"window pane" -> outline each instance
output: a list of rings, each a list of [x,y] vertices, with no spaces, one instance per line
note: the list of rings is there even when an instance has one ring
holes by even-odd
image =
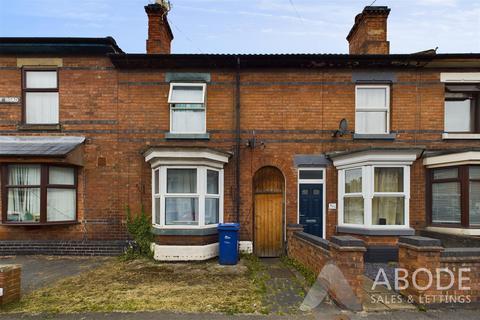
[[[40,185],[40,178],[41,174],[40,165],[8,165],[9,177],[9,184],[18,186],[25,185]]]
[[[357,88],[357,108],[385,108],[388,106],[387,99],[387,93],[386,88]]]
[[[433,174],[433,178],[436,180],[445,179],[456,179],[458,176],[458,168],[446,168],[444,169],[435,169]]]
[[[167,193],[197,193],[197,169],[167,169]]]
[[[445,101],[445,131],[450,132],[468,132],[472,131],[471,110],[471,99],[460,101]]]
[[[219,194],[219,171],[207,170],[207,193],[210,194]]]
[[[26,74],[26,87],[29,89],[52,89],[57,88],[57,71],[27,71]]]
[[[362,197],[344,197],[344,223],[353,224],[359,224],[364,225],[364,202]]]
[[[49,169],[49,184],[68,185],[73,185],[75,184],[74,179],[74,170],[73,168],[65,167],[56,167],[50,166]]]
[[[345,172],[345,193],[361,193],[362,191],[362,170],[360,167],[359,169],[347,170]]]
[[[159,170],[155,170],[154,173],[154,194],[158,194],[159,192]]]
[[[203,86],[188,86],[174,85],[172,91],[171,99],[171,103],[185,102],[196,103],[203,103],[204,93]]]
[[[480,225],[480,182],[475,181],[471,181],[470,184],[469,202],[470,212],[470,224],[473,225]]]
[[[403,197],[374,197],[372,204],[372,225],[404,225],[404,204],[405,202]]]
[[[219,199],[217,198],[206,198],[205,201],[205,224],[217,224],[219,221]]]
[[[198,198],[178,198],[180,197],[172,198],[169,197],[165,199],[166,208],[165,209],[166,218],[165,225],[198,225]]]
[[[180,110],[174,109],[172,112],[172,132],[179,133],[204,133],[206,129],[205,128],[205,110]]]
[[[372,134],[385,134],[387,131],[387,112],[360,112],[356,111],[356,122],[355,127],[357,133]]]
[[[461,223],[460,188],[460,183],[456,182],[450,182],[448,183],[436,183],[432,184],[432,221],[435,223]]]
[[[60,221],[71,221],[75,220],[76,210],[76,189],[61,189],[49,188],[47,191],[47,222]]]
[[[161,223],[160,220],[160,198],[155,198],[154,203],[155,209],[154,207],[155,216],[155,220],[154,220],[156,224],[160,224]]]
[[[375,170],[374,192],[403,192],[404,188],[403,183],[403,168],[386,168],[376,167]]]
[[[307,179],[305,180],[312,179],[323,179],[323,171],[321,170],[300,170],[299,177],[301,179]]]
[[[27,92],[25,97],[26,101],[26,122],[32,124],[55,124],[59,122],[59,107],[59,96],[57,92],[49,93],[39,93]]]
[[[40,222],[40,188],[8,188],[8,199],[7,220],[17,222]]]
[[[469,169],[469,175],[470,179],[480,179],[480,166],[470,166]]]

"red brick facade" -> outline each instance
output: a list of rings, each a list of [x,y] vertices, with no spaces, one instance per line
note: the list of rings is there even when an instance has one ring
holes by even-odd
[[[86,137],[83,153],[83,163],[78,172],[78,224],[47,226],[0,226],[0,240],[121,240],[127,238],[125,227],[126,205],[137,213],[143,207],[149,215],[152,210],[151,170],[142,153],[152,146],[202,146],[234,153],[225,168],[224,189],[224,221],[236,221],[235,163],[240,159],[240,208],[241,240],[253,241],[253,175],[263,166],[273,166],[279,169],[285,177],[285,225],[298,222],[298,206],[297,195],[298,169],[294,162],[295,155],[314,155],[372,147],[419,147],[428,150],[455,150],[469,147],[479,143],[466,140],[447,142],[442,139],[444,128],[444,85],[440,80],[440,72],[450,70],[453,62],[456,70],[475,72],[480,68],[465,67],[459,62],[444,60],[433,66],[409,65],[397,66],[394,61],[386,67],[369,66],[355,67],[353,63],[339,66],[311,62],[310,67],[285,68],[280,66],[270,68],[240,67],[240,155],[235,154],[236,122],[236,67],[214,68],[208,61],[216,58],[212,55],[198,58],[195,67],[122,68],[115,66],[110,58],[103,55],[61,55],[62,65],[58,67],[61,129],[52,131],[34,129],[21,131],[18,126],[22,121],[22,104],[0,104],[0,131],[2,135],[73,135]],[[210,140],[168,140],[164,135],[169,132],[170,111],[168,102],[169,84],[166,78],[166,72],[208,73],[212,79],[207,84],[207,131],[210,135]],[[350,131],[355,129],[355,86],[360,76],[366,73],[372,75],[389,73],[391,90],[390,131],[397,135],[393,141],[354,139],[350,132],[338,138],[332,136],[342,119],[347,119]],[[425,168],[419,158],[411,167],[410,227],[420,229],[426,226]],[[22,69],[17,59],[31,57],[31,55],[0,55],[0,96],[21,97]],[[338,203],[338,177],[336,168],[329,164],[326,169],[326,203]],[[337,211],[326,206],[326,239],[336,234]],[[167,40],[149,35],[148,53],[166,53],[170,49],[162,44]],[[366,244],[395,244],[398,237],[379,236],[364,236]],[[54,158],[0,158],[1,163],[61,161]],[[255,148],[247,147],[247,142],[254,137],[263,144]],[[38,54],[35,58],[59,58],[56,56]],[[198,59],[205,59],[205,67],[199,66]],[[160,37],[169,33],[163,30]],[[159,63],[165,58],[157,57]]]

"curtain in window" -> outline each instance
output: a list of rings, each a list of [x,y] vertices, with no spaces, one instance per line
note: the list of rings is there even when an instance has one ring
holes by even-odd
[[[383,134],[387,132],[387,112],[364,112],[356,111],[356,117],[355,121],[356,132],[360,133],[369,134]]]
[[[57,71],[26,71],[26,87],[29,89],[52,89],[57,88]]]
[[[471,225],[480,225],[480,181],[470,181],[469,208],[470,206],[470,221],[469,221]]]
[[[204,95],[204,90],[203,86],[185,86],[175,85],[172,89],[171,101],[174,103],[180,102],[203,103]]]
[[[445,115],[444,113],[445,121],[445,131],[450,132],[469,132],[472,130],[471,111],[471,100],[469,99],[459,101],[445,101]]]
[[[205,201],[205,223],[206,225],[211,224],[217,224],[219,221],[219,199],[217,198],[206,198]]]
[[[70,221],[75,220],[76,208],[76,193],[75,189],[61,189],[49,188],[47,191],[47,222],[62,221]]]
[[[173,108],[172,111],[172,132],[181,133],[203,133],[206,131],[205,126],[205,110],[203,109],[194,110],[190,109],[185,109]]]
[[[447,183],[436,183],[432,184],[432,222],[437,223],[461,223],[461,205],[460,182],[449,182]]]
[[[403,168],[386,168],[376,167],[375,171],[374,192],[403,192]]]
[[[165,225],[198,225],[198,198],[190,197],[192,198],[168,197],[165,200]]]
[[[49,184],[60,185],[74,185],[75,181],[74,180],[74,170],[73,168],[65,167],[56,167],[52,166],[50,167],[49,168]]]
[[[384,108],[387,106],[386,95],[386,90],[388,89],[382,88],[357,88],[357,104],[358,108]]]
[[[8,198],[7,221],[36,222],[40,221],[40,188],[15,188],[10,187],[8,190]],[[9,168],[9,185],[16,186],[33,186],[40,185],[40,175],[41,173],[40,166],[32,165],[11,165]]]
[[[197,192],[197,173],[196,169],[167,169],[167,193],[188,193],[192,194]]]
[[[207,171],[207,193],[210,194],[219,194],[219,175],[218,171],[208,170]]]
[[[364,225],[364,202],[363,197],[344,197],[344,223],[349,224],[357,224]]]
[[[46,92],[42,93],[34,92],[27,92],[25,97],[26,101],[26,122],[32,124],[55,124],[59,122],[59,96],[58,92]]]
[[[372,225],[404,225],[404,196],[387,196],[383,195],[381,196],[374,196],[372,204]],[[388,168],[376,167],[374,174],[374,192],[389,193],[398,193],[404,191],[403,180],[403,168]]]

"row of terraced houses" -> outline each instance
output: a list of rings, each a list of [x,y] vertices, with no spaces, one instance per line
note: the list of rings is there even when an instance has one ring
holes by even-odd
[[[144,7],[148,18],[147,54],[125,54],[112,38],[0,38],[0,145],[1,193],[0,254],[42,253],[53,254],[119,254],[129,238],[125,226],[127,205],[134,214],[143,210],[151,217],[156,260],[203,260],[218,255],[218,222],[240,222],[240,248],[262,257],[276,257],[285,253],[288,224],[302,224],[306,233],[326,240],[337,235],[352,235],[365,241],[369,261],[395,259],[399,236],[426,234],[462,241],[477,241],[480,234],[480,54],[468,53],[437,54],[434,49],[416,53],[390,54],[386,22],[391,9],[381,6],[367,6],[356,18],[348,36],[349,54],[244,55],[240,54],[171,54],[173,36],[162,0]]]

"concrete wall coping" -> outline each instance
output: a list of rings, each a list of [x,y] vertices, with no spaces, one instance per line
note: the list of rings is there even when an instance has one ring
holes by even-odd
[[[0,267],[0,272],[6,272],[14,270],[21,269],[21,265],[19,264],[1,264]]]
[[[330,244],[328,240],[303,232],[295,232],[295,236],[308,242],[312,244],[320,247],[326,250],[330,250],[329,249]]]
[[[287,230],[295,230],[299,229],[303,230],[304,229],[303,225],[299,224],[287,224]]]
[[[363,240],[356,238],[352,236],[333,236],[330,241],[334,244],[340,247],[362,248],[365,248],[365,244]]]
[[[399,244],[407,244],[412,246],[421,247],[442,247],[442,242],[438,239],[431,238],[420,236],[403,236],[399,238]]]
[[[445,258],[449,257],[474,258],[478,258],[480,261],[480,247],[476,248],[447,248],[441,253],[441,257],[445,257]]]

